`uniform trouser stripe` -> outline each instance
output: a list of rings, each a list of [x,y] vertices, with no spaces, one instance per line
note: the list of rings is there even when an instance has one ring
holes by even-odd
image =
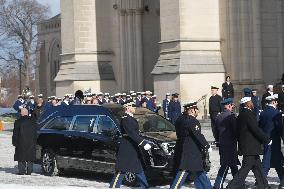
[[[223,184],[223,183],[225,179],[225,175],[226,177],[227,173],[229,167],[227,165],[223,173],[219,187],[219,189],[220,189]]]
[[[113,184],[112,188],[114,188],[112,189],[116,188],[116,185],[120,175],[120,172],[118,172]]]
[[[178,180],[174,188],[175,189],[177,189],[181,181],[182,180],[185,173],[185,171],[182,171],[181,175],[180,175]]]

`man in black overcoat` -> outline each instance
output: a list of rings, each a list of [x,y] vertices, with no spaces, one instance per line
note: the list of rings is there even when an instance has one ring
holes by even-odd
[[[239,155],[243,155],[242,167],[240,169],[236,174],[231,182],[230,181],[227,187],[229,189],[239,189],[244,188],[245,180],[250,170],[252,170],[256,179],[256,184],[257,182],[258,189],[265,189],[269,187],[268,182],[262,173],[260,155],[263,154],[263,144],[267,144],[271,145],[271,141],[261,129],[258,125],[257,119],[253,112],[253,104],[250,97],[243,97],[241,100],[241,104],[244,104],[244,107],[237,118],[238,131],[239,133],[238,139]]]
[[[212,188],[209,180],[204,169],[204,162],[203,158],[205,153],[211,150],[210,146],[203,135],[201,133],[201,127],[199,122],[196,118],[198,114],[197,102],[184,105],[184,112],[177,120],[175,125],[177,138],[175,149],[174,160],[174,166],[177,172],[176,176],[170,188],[173,189],[177,189],[181,188],[186,179],[189,174],[193,173],[196,175],[196,179],[194,181],[195,187],[198,189],[208,189]]]
[[[36,123],[34,119],[28,116],[29,112],[26,108],[22,108],[21,111],[21,117],[15,121],[14,126],[13,132],[12,141],[13,146],[15,146],[15,151],[14,160],[19,162],[18,163],[19,174],[23,175],[24,174],[30,175],[32,173],[33,169],[33,163],[36,159],[36,143],[37,135],[36,131],[37,131]]]
[[[228,173],[229,167],[231,170],[231,172],[233,176],[237,173],[238,169],[237,165],[239,164],[237,148],[237,134],[236,115],[232,112],[234,107],[233,100],[232,98],[228,98],[224,100],[223,99],[222,103],[224,106],[224,111],[220,114],[218,115],[216,119],[216,123],[217,129],[219,133],[219,147],[220,163],[221,167],[219,169],[214,185],[214,189],[218,189],[223,188],[223,184],[225,180]]]
[[[212,131],[215,141],[216,145],[218,145],[219,139],[218,132],[216,126],[215,120],[218,114],[222,112],[222,106],[221,104],[222,98],[221,96],[217,94],[219,88],[217,87],[211,86],[211,95],[212,95],[209,99],[209,112],[211,121],[211,125]]]
[[[148,188],[148,183],[145,176],[142,165],[141,158],[142,160],[142,155],[139,148],[141,147],[145,150],[150,150],[151,146],[148,142],[139,135],[139,126],[137,120],[132,116],[135,112],[136,106],[132,100],[128,100],[122,104],[125,109],[125,113],[121,120],[120,128],[123,137],[120,142],[115,168],[116,173],[113,178],[110,184],[110,188],[119,188],[121,184],[126,172],[135,173],[137,177],[142,188]]]

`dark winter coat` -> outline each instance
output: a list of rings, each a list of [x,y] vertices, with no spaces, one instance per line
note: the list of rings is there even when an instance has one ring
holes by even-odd
[[[116,171],[125,172],[139,173],[143,171],[142,162],[141,150],[140,147],[144,148],[142,147],[147,143],[143,139],[139,134],[139,126],[137,120],[131,116],[127,114],[125,114],[122,118],[120,126],[122,135],[123,135],[122,139],[120,141],[119,149],[118,151],[115,169]]]
[[[283,113],[284,109],[284,93],[282,90],[282,92],[278,94],[278,95],[279,104],[278,104],[280,111],[281,109]]]
[[[212,96],[209,98],[209,114],[211,115],[215,115],[216,113],[216,115],[221,112],[222,112],[223,108],[222,104],[221,106],[222,97],[217,94],[218,95]]]
[[[259,125],[261,128],[272,141],[271,150],[271,160],[270,164],[271,168],[279,168],[283,166],[283,162],[284,160],[283,155],[281,152],[281,141],[283,129],[283,123],[282,125],[281,115],[279,111],[273,107],[269,106],[266,107],[266,108],[260,115]],[[265,149],[267,149],[267,146],[265,146]],[[266,153],[265,150],[264,153]]]
[[[182,115],[176,120],[176,124],[175,124],[177,139],[175,147],[174,161],[174,165],[175,171],[179,170],[198,171],[204,171],[203,164],[203,159],[204,151],[208,149],[209,145],[205,138],[201,133],[201,127],[199,121],[195,117],[187,115]]]
[[[170,119],[171,123],[175,124],[175,123],[177,119],[181,114],[181,105],[179,101],[175,102],[176,101],[170,101],[169,105],[168,106],[168,118]]]
[[[234,91],[233,84],[230,82],[229,84],[226,82],[222,84],[222,96],[224,99],[229,98],[234,98]]]
[[[237,148],[237,134],[236,115],[231,112],[227,110],[225,110],[220,114],[218,115],[216,119],[216,123],[219,134],[219,147],[220,161],[220,165],[225,166],[234,166],[239,164]]]
[[[237,122],[239,135],[238,140],[239,154],[242,155],[259,155],[263,154],[263,144],[267,144],[271,141],[270,140],[258,125],[258,123],[255,114],[250,110],[246,108],[242,108],[244,109],[242,110],[237,118]]]
[[[19,118],[19,119],[15,121],[14,126],[13,132],[12,141],[13,146],[15,146],[15,151],[14,160],[17,161],[35,161],[36,157],[36,143],[37,135],[36,131],[37,131],[36,123],[34,119],[27,116],[24,116]]]

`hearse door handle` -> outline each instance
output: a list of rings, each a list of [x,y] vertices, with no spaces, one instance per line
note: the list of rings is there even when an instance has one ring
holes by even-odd
[[[98,140],[97,139],[93,139],[92,138],[93,142],[98,142]]]
[[[70,135],[64,135],[65,137],[72,138],[72,136]]]

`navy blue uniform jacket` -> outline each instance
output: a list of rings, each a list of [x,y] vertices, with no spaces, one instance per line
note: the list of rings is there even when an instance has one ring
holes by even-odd
[[[281,115],[279,111],[273,107],[269,106],[266,107],[266,108],[260,115],[259,125],[266,134],[272,140],[271,151],[271,160],[270,164],[271,168],[279,168],[283,166],[283,160],[284,162],[283,156],[281,152],[281,141],[283,129],[283,123],[282,125]]]
[[[169,105],[168,106],[168,116],[170,120],[174,125],[177,119],[181,114],[181,105],[179,101],[175,102],[176,101],[170,101]]]
[[[227,110],[224,110],[223,112],[216,117],[216,123],[219,134],[219,143],[220,165],[225,166],[234,166],[239,164],[237,146],[237,134],[236,115],[231,112]]]
[[[117,157],[115,169],[116,171],[125,172],[139,173],[143,171],[142,162],[142,158],[139,147],[143,147],[146,143],[143,139],[139,134],[139,127],[138,123],[136,119],[127,114],[125,114],[122,118],[120,126],[122,135],[123,135],[122,140],[121,138],[117,156]]]
[[[179,170],[198,171],[203,171],[203,151],[209,148],[209,145],[205,138],[201,133],[201,127],[199,121],[195,117],[182,114],[176,121],[175,127],[176,129],[177,140],[175,148],[174,161],[174,165],[175,171]]]

